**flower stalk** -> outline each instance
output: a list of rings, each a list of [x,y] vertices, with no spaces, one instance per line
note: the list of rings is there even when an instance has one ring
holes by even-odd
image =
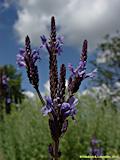
[[[68,96],[65,96],[66,86],[65,84],[66,80],[66,68],[65,64],[62,64],[60,68],[60,75],[58,75],[58,71],[57,56],[62,52],[63,38],[64,37],[58,36],[57,37],[56,31],[55,18],[53,15],[51,18],[51,29],[50,36],[48,40],[47,39],[44,35],[42,36],[41,37],[42,44],[39,49],[44,48],[48,51],[49,57],[49,70],[50,92],[50,96],[45,96],[44,100],[38,88],[39,86],[39,78],[38,69],[36,63],[37,60],[40,59],[38,52],[39,51],[33,51],[31,50],[30,41],[29,37],[27,36],[25,40],[25,49],[21,51],[19,55],[17,57],[17,61],[19,65],[19,66],[23,66],[26,67],[28,77],[31,84],[32,84],[36,91],[41,101],[43,106],[41,110],[44,116],[48,115],[49,117],[49,127],[51,135],[52,141],[53,143],[49,145],[48,149],[51,156],[52,160],[56,160],[60,159],[61,153],[59,147],[60,140],[62,136],[66,133],[68,126],[68,118],[70,117],[74,120],[75,120],[75,116],[77,112],[77,111],[76,107],[78,103],[78,99],[76,98],[75,97],[75,93],[78,91],[82,81],[87,78],[90,77],[94,77],[96,71],[94,70],[93,72],[86,74],[87,52],[87,40],[84,41],[83,45],[82,52],[79,64],[75,70],[71,64],[69,64],[69,69],[71,73],[68,83]]]

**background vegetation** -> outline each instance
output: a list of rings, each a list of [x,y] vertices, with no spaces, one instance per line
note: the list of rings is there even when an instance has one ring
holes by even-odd
[[[102,142],[100,144],[103,149],[105,155],[120,155],[120,124],[119,126],[120,119],[120,109],[113,105],[109,100],[103,101],[98,102],[93,98],[89,96],[79,96],[79,103],[77,107],[78,108],[78,112],[75,123],[71,120],[69,124],[68,132],[66,134],[62,139],[61,146],[60,146],[62,153],[62,160],[68,160],[73,159],[78,160],[80,155],[88,155],[90,147],[90,142],[94,133],[98,139]],[[34,100],[30,102],[27,98],[23,103],[19,105],[20,111],[16,110],[14,104],[12,107],[12,113],[9,115],[7,115],[2,123],[0,123],[0,160],[43,160],[47,160],[48,156],[47,147],[50,142],[50,136],[46,118],[41,115],[40,110],[41,106],[38,101]]]

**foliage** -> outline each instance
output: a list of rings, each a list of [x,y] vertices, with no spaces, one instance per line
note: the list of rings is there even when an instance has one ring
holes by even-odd
[[[71,159],[78,160],[80,155],[87,155],[90,145],[90,140],[95,133],[97,138],[101,140],[101,146],[103,149],[105,155],[111,154],[112,155],[120,155],[120,124],[119,126],[120,119],[119,112],[120,112],[119,108],[116,110],[115,106],[113,106],[109,99],[105,101],[105,100],[100,102],[89,96],[78,96],[79,100],[78,108],[77,121],[74,123],[71,119],[70,121],[68,131],[62,139],[60,148],[63,153],[61,159],[64,160],[69,160]],[[41,104],[39,104],[38,100],[34,99],[32,101],[26,100],[22,103],[19,111],[14,110],[10,115],[5,117],[4,121],[0,123],[0,160],[47,160],[49,155],[46,152],[47,147],[50,142],[50,136],[47,121],[49,120],[43,117],[40,112],[40,108]]]
[[[100,85],[104,83],[105,84],[110,88],[112,89],[116,86],[114,86],[115,82],[120,82],[120,50],[120,34],[118,31],[117,34],[112,36],[108,35],[106,35],[104,40],[100,45],[99,43],[98,49],[99,54],[97,56],[97,61],[92,63],[96,66],[97,66],[98,70],[98,77],[96,82]]]

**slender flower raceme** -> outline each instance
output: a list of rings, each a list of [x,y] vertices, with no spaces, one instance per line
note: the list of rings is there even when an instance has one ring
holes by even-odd
[[[43,105],[44,103],[44,101],[42,97],[38,88],[39,86],[39,81],[38,68],[36,64],[37,60],[39,60],[40,59],[39,52],[38,50],[34,50],[32,51],[31,49],[30,40],[29,36],[26,36],[25,41],[25,49],[21,49],[19,54],[17,56],[17,64],[21,67],[25,67],[27,71],[27,75],[29,79],[30,82],[36,90],[40,99],[42,103]]]
[[[69,117],[70,117],[74,120],[77,113],[77,109],[76,107],[78,103],[78,99],[73,94],[77,92],[81,83],[85,78],[89,77],[93,77],[96,71],[94,71],[91,73],[86,74],[87,52],[87,41],[85,40],[83,44],[83,47],[81,56],[79,64],[77,68],[75,70],[71,64],[69,66],[71,73],[69,80],[68,87],[68,91],[69,95],[66,95],[66,87],[65,83],[66,79],[66,68],[65,64],[62,64],[60,68],[60,74],[58,74],[58,70],[57,57],[62,51],[63,41],[63,37],[57,36],[56,29],[55,21],[55,17],[51,17],[51,27],[50,36],[48,40],[45,36],[46,35],[41,36],[42,45],[41,43],[40,48],[40,49],[45,48],[47,51],[49,55],[49,70],[50,92],[50,96],[46,96],[43,101],[40,95],[40,93],[38,89],[39,78],[38,77],[38,71],[37,67],[36,62],[39,58],[39,55],[37,51],[32,52],[30,45],[30,40],[28,36],[26,37],[25,44],[25,49],[20,51],[20,52],[17,57],[17,64],[18,62],[19,66],[23,66],[26,67],[29,80],[36,90],[42,102],[43,106],[41,110],[44,116],[48,116],[49,118],[49,125],[52,141],[51,145],[50,143],[48,149],[48,150],[51,156],[52,160],[57,160],[60,158],[61,154],[59,147],[60,139],[65,133],[67,130],[69,122]]]
[[[17,56],[17,62],[20,67],[26,67],[28,76],[30,82],[34,87],[38,87],[39,78],[38,75],[38,70],[36,65],[35,64],[38,59],[40,59],[38,51],[35,50],[32,52],[30,44],[30,40],[28,36],[27,36],[25,40],[25,49],[21,49],[19,54]]]
[[[69,79],[68,90],[70,95],[71,95],[78,91],[78,90],[80,86],[82,81],[87,78],[89,77],[93,78],[91,77],[94,77],[97,71],[96,69],[94,70],[90,73],[86,73],[86,69],[87,57],[87,40],[85,40],[83,44],[82,52],[79,64],[75,70],[72,65],[73,64],[69,64],[68,67],[71,73],[71,75]]]

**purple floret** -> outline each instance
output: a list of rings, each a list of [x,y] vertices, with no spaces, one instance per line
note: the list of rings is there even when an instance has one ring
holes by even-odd
[[[20,67],[26,67],[26,64],[24,60],[25,54],[25,50],[21,49],[20,50],[18,55],[17,53],[17,63],[19,66]]]
[[[77,67],[76,68],[75,70],[72,65],[73,64],[69,64],[68,67],[71,73],[70,77],[72,78],[79,77],[81,78],[81,81],[85,79],[86,78],[90,77],[91,78],[95,76],[97,71],[97,69],[95,69],[91,72],[90,73],[86,73],[86,69],[87,55],[87,40],[85,40],[83,44],[83,47],[81,56],[80,61]]]
[[[46,102],[46,104],[41,110],[44,116],[49,115],[47,114],[53,111],[53,103],[51,98],[46,96],[45,98]]]
[[[27,55],[24,49],[20,49],[19,54],[17,54],[17,63],[19,66],[20,67],[26,67],[27,65],[25,61],[25,58]],[[33,52],[31,53],[29,57],[31,62],[35,64],[38,59],[40,59],[39,51],[37,50],[33,50]]]
[[[60,105],[59,103],[58,105],[60,108],[62,117],[64,118],[62,119],[65,119],[70,116],[74,119],[74,117],[76,114],[77,113],[76,106],[78,103],[78,99],[74,98],[76,97],[71,97],[68,102],[65,102]],[[54,117],[55,112],[53,103],[51,98],[49,97],[45,97],[46,103],[46,104],[41,110],[44,116],[48,115],[48,113],[52,113]]]
[[[71,73],[71,77],[75,77],[80,76],[78,77],[83,77],[83,79],[90,77],[91,78],[95,76],[97,72],[97,69],[95,69],[91,72],[90,73],[86,73],[86,61],[80,61],[79,64],[75,70],[72,65],[73,64],[69,64],[68,67]]]
[[[63,42],[63,38],[64,40],[63,36],[58,36],[56,39],[55,46],[55,50],[58,55],[60,55],[63,50],[62,51]],[[46,48],[49,53],[50,51],[50,47],[49,40],[46,40],[48,39],[44,36],[46,35],[41,35],[43,36],[40,36],[42,44],[40,47],[41,48]]]
[[[78,99],[74,98],[76,97],[71,97],[68,102],[69,103],[64,102],[61,106],[61,113],[65,120],[68,116],[71,116],[74,120],[74,117],[76,114],[77,113],[76,106],[78,103]]]

